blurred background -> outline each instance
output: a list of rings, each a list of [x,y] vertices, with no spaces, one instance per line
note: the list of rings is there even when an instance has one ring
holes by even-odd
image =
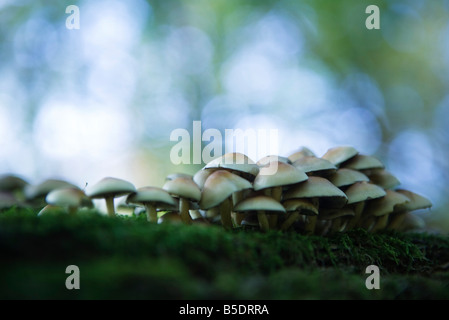
[[[192,132],[192,121],[201,121],[202,129],[255,129],[278,129],[279,155],[287,156],[305,145],[321,157],[329,148],[341,145],[352,145],[362,153],[377,156],[401,182],[401,186],[428,197],[435,206],[423,215],[432,226],[449,232],[449,178],[449,1],[399,0],[382,1],[316,0],[257,1],[233,0],[146,1],[142,0],[54,1],[0,0],[0,173],[15,173],[34,184],[49,178],[62,178],[78,185],[93,184],[105,176],[118,177],[132,182],[138,187],[149,185],[162,186],[166,175],[175,172],[195,173],[203,164],[172,164],[169,151],[178,142],[170,141],[170,133],[179,127]],[[380,30],[367,30],[365,8],[373,3],[380,8]],[[71,4],[80,8],[80,29],[66,29],[66,8]]]

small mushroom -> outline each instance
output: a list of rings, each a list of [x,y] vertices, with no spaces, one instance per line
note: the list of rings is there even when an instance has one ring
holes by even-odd
[[[385,189],[393,189],[400,185],[400,182],[397,177],[396,177],[391,173],[385,169],[370,169],[366,170],[362,170],[362,172],[366,174],[372,183],[373,183]]]
[[[268,214],[279,214],[286,213],[285,208],[277,201],[270,197],[262,195],[256,195],[245,199],[240,202],[234,207],[234,211],[243,213],[252,212],[256,212],[260,226],[261,230],[265,232],[269,230],[269,223],[267,217]]]
[[[367,182],[370,180],[366,175],[359,171],[354,170],[345,168],[339,168],[335,173],[328,177],[328,180],[336,186],[340,188],[341,189],[349,186],[355,184],[353,183],[365,181]]]
[[[253,185],[254,191],[264,191],[265,195],[273,197],[276,201],[281,202],[282,198],[283,188],[287,186],[291,186],[307,180],[308,176],[304,172],[290,164],[278,161],[271,161],[268,165],[261,167],[259,172],[254,181]],[[277,215],[272,215],[270,221],[270,227],[273,228],[277,225]]]
[[[48,193],[53,190],[63,188],[78,188],[78,186],[64,180],[58,179],[47,179],[36,185],[30,184],[26,185],[24,191],[26,199],[31,202],[32,205],[36,207],[43,206],[46,204],[45,199]]]
[[[342,208],[347,203],[348,199],[345,193],[335,186],[328,180],[326,178],[314,176],[309,176],[308,180],[301,183],[287,191],[284,196],[283,200],[296,199],[308,199],[319,211],[322,208]],[[308,234],[314,234],[317,220],[317,215],[307,216],[307,220],[305,228],[305,232]]]
[[[298,159],[291,164],[304,172],[308,175],[321,176],[325,177],[330,175],[336,172],[337,167],[329,161],[315,156],[305,156]]]
[[[395,191],[407,197],[410,201],[403,204],[397,206],[397,211],[391,214],[390,218],[388,222],[387,229],[396,230],[401,230],[401,226],[408,213],[414,211],[418,210],[431,208],[432,204],[430,200],[423,196],[408,190],[402,189],[397,189]]]
[[[292,163],[301,158],[305,156],[314,156],[316,157],[315,153],[308,148],[306,147],[301,147],[299,150],[288,156],[288,158],[290,161]]]
[[[275,155],[268,155],[259,159],[256,163],[259,167],[262,167],[267,165],[271,162],[276,161],[278,161],[289,164],[293,164],[292,163],[288,157],[286,157]]]
[[[385,190],[386,194],[384,197],[378,198],[371,201],[367,204],[363,213],[365,217],[363,223],[362,221],[362,226],[369,231],[375,232],[379,230],[385,229],[388,223],[388,218],[390,214],[395,212],[402,206],[409,202],[410,202],[409,198],[402,194],[398,192],[391,190]]]
[[[384,164],[379,160],[375,157],[366,155],[359,154],[349,159],[348,161],[341,163],[340,167],[347,168],[355,170],[365,170],[378,169],[382,169],[384,168]]]
[[[301,216],[317,216],[319,212],[317,207],[313,203],[306,199],[301,199],[292,199],[284,201],[282,204],[286,210],[287,214],[286,218],[281,225],[280,230],[285,231],[289,229],[293,224],[299,220]]]
[[[105,199],[107,210],[107,214],[111,217],[116,217],[114,202],[114,198],[121,196],[127,195],[131,193],[136,191],[136,190],[133,184],[125,180],[111,177],[106,177],[101,180],[91,187],[86,193],[91,199]]]
[[[339,208],[323,209],[318,217],[318,219],[325,222],[322,226],[321,235],[332,234],[336,232],[343,232],[348,222],[349,218],[354,216],[354,212],[351,208],[347,207],[342,207],[344,208]]]
[[[247,156],[241,153],[236,152],[232,153],[227,153],[220,157],[213,160],[205,165],[204,169],[215,169],[228,170],[235,174],[240,176],[252,182],[259,171],[259,166],[251,159]]]
[[[197,184],[189,177],[178,177],[177,179],[171,180],[166,181],[162,188],[163,189],[173,196],[179,198],[179,212],[185,224],[192,224],[192,218],[189,212],[191,208],[191,201],[196,202],[200,201],[201,197],[201,191]]]
[[[3,193],[9,193],[13,195],[15,199],[19,202],[21,202],[25,200],[25,196],[24,191],[25,189],[29,184],[26,180],[22,178],[17,175],[11,174],[5,174],[1,176],[0,177],[0,192]]]
[[[339,166],[340,164],[345,162],[354,157],[359,153],[354,147],[348,146],[337,146],[339,147],[330,148],[321,158],[329,161],[336,166]]]
[[[231,215],[233,204],[231,198],[234,193],[246,189],[251,189],[252,185],[249,181],[226,170],[219,170],[212,173],[205,182],[201,195],[201,199],[199,203],[201,209],[208,210],[215,207],[219,207],[222,224],[225,228],[229,229],[233,227],[232,217]]]
[[[175,206],[176,202],[168,192],[160,188],[147,186],[139,188],[134,192],[128,195],[126,199],[126,203],[132,203],[141,205],[145,207],[148,222],[152,222],[157,223],[158,219],[157,214],[157,206],[164,205]]]
[[[75,215],[77,211],[80,207],[84,207],[93,208],[93,204],[90,198],[87,197],[85,193],[81,190],[77,188],[61,188],[50,191],[46,197],[46,202],[51,205],[67,208],[69,215]]]
[[[360,219],[362,218],[362,213],[365,207],[367,201],[383,197],[387,194],[384,189],[378,186],[368,182],[362,181],[363,182],[358,182],[352,185],[347,189],[345,191],[346,196],[347,194],[348,200],[347,205],[354,210],[354,217],[350,220],[348,224],[347,229],[351,229],[355,227],[359,226]]]

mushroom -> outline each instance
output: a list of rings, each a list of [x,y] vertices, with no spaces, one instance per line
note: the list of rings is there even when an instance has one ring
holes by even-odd
[[[62,207],[55,205],[48,204],[42,208],[38,213],[37,216],[42,217],[40,216],[45,216],[56,215],[64,213],[64,209]]]
[[[332,234],[336,232],[343,232],[348,222],[348,218],[352,217],[354,216],[354,212],[351,208],[347,207],[342,207],[344,208],[339,208],[323,209],[318,217],[319,220],[323,222],[322,226],[321,235]]]
[[[110,177],[105,177],[90,188],[86,193],[91,199],[105,199],[107,211],[107,214],[111,217],[116,217],[114,202],[114,198],[121,196],[127,195],[131,193],[136,191],[136,190],[133,184],[127,181],[121,179]]]
[[[309,179],[295,186],[287,191],[284,196],[283,200],[296,199],[308,199],[319,211],[322,208],[341,208],[347,203],[348,199],[344,192],[342,191],[325,178],[316,176],[309,176]],[[307,216],[305,232],[309,234],[314,234],[317,220],[316,215]]]
[[[128,195],[126,199],[127,203],[139,204],[145,207],[146,215],[149,222],[157,223],[158,219],[156,210],[159,205],[164,205],[175,206],[176,202],[168,192],[160,188],[147,186],[139,188],[134,192]]]
[[[362,226],[369,231],[374,232],[380,230],[385,229],[388,223],[388,218],[391,213],[398,211],[398,207],[402,206],[409,202],[410,202],[409,198],[402,194],[398,192],[391,190],[385,190],[386,194],[384,197],[378,198],[371,201],[367,204],[363,213],[365,217],[362,222]]]
[[[273,161],[265,166],[261,167],[259,172],[254,181],[253,185],[254,191],[264,191],[265,195],[273,197],[276,201],[281,202],[283,187],[297,184],[307,180],[308,176],[304,172],[290,164],[278,161]],[[273,228],[277,223],[277,215],[272,215],[270,221],[270,227]]]
[[[259,167],[262,167],[267,165],[271,162],[276,161],[278,161],[289,164],[293,164],[292,163],[288,157],[286,157],[275,155],[268,155],[259,159],[256,163]]]
[[[384,189],[378,186],[368,182],[362,181],[363,182],[358,182],[352,185],[347,189],[345,191],[346,196],[347,194],[348,200],[347,205],[354,210],[354,216],[349,222],[346,229],[351,229],[358,226],[359,223],[362,216],[362,213],[365,207],[366,202],[370,200],[380,198],[386,195],[386,193]]]
[[[61,188],[50,191],[46,197],[46,202],[51,205],[67,208],[69,215],[75,215],[77,211],[80,207],[84,207],[93,208],[93,204],[90,198],[81,190],[77,188]]]
[[[337,146],[339,147],[330,148],[321,158],[329,161],[336,166],[338,166],[342,163],[358,155],[358,151],[354,148],[350,146]]]
[[[162,188],[163,189],[173,196],[179,198],[179,212],[184,223],[188,224],[192,224],[192,218],[189,212],[191,208],[191,201],[198,202],[201,198],[201,191],[197,184],[189,177],[178,177],[177,179],[171,180],[166,181]]]
[[[203,189],[204,185],[205,182],[210,175],[215,171],[217,170],[213,169],[205,169],[203,168],[195,173],[193,176],[193,181],[198,185],[200,189]]]
[[[423,196],[408,190],[402,189],[397,189],[395,191],[405,196],[409,199],[409,202],[402,204],[398,206],[397,211],[391,214],[391,218],[388,222],[387,229],[397,230],[401,230],[401,225],[408,213],[417,210],[426,209],[432,207],[432,203],[428,199]]]
[[[221,169],[228,170],[252,182],[259,171],[259,166],[251,159],[247,156],[241,153],[233,152],[235,153],[227,153],[220,157],[213,160],[205,165],[204,169]]]
[[[201,199],[199,203],[201,209],[208,210],[215,207],[219,207],[222,224],[225,228],[229,229],[233,227],[231,212],[233,206],[231,198],[233,193],[246,189],[251,189],[252,185],[249,181],[229,171],[223,170],[219,170],[212,173],[205,182],[201,195]]]
[[[349,159],[348,161],[341,163],[340,167],[349,168],[349,169],[358,170],[379,169],[383,169],[384,167],[383,163],[375,157],[366,155],[359,154]]]
[[[286,210],[287,214],[286,219],[282,223],[280,227],[280,231],[285,231],[289,229],[292,225],[300,219],[301,215],[306,216],[315,216],[319,214],[318,209],[313,203],[306,199],[301,199],[292,199],[284,201],[282,204]]]
[[[309,175],[320,176],[327,176],[336,172],[337,167],[329,161],[315,156],[305,156],[298,159],[291,164],[304,172]]]
[[[315,153],[308,148],[306,147],[301,147],[299,150],[288,156],[288,158],[290,161],[292,163],[301,158],[305,156],[316,156]]]
[[[64,180],[58,179],[47,179],[36,185],[32,185],[30,184],[26,185],[24,190],[25,196],[28,201],[31,201],[32,205],[37,207],[41,206],[45,206],[45,198],[49,192],[56,189],[65,188],[79,188],[75,185],[71,183]]]
[[[248,212],[256,212],[261,230],[265,232],[269,230],[269,225],[267,217],[267,214],[279,214],[286,213],[285,208],[277,201],[270,197],[262,195],[254,195],[256,196],[249,197],[245,199],[240,202],[234,207],[234,211],[243,213]]]
[[[362,170],[362,173],[363,172],[367,175],[371,182],[385,189],[393,189],[400,185],[400,181],[395,176],[385,169],[370,169],[366,170]]]
[[[13,195],[15,199],[16,199],[20,202],[25,200],[25,197],[24,190],[29,183],[24,179],[16,175],[12,174],[5,174],[1,176],[0,177],[0,192],[5,193],[9,193]]]
[[[342,189],[351,185],[357,182],[361,182],[364,181],[368,182],[370,180],[369,179],[366,175],[359,171],[354,170],[345,168],[339,168],[335,173],[328,177],[328,180],[336,186]]]

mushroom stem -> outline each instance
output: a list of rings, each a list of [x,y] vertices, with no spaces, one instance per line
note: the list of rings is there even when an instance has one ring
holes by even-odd
[[[365,202],[363,200],[362,202],[358,202],[352,205],[354,210],[354,215],[350,221],[348,222],[347,229],[348,230],[358,227],[359,227],[359,222],[361,218],[362,214],[363,211],[365,206]]]
[[[341,217],[339,217],[332,220],[331,219],[330,233],[332,234],[341,230],[342,222],[342,221]]]
[[[377,232],[378,231],[386,228],[388,223],[388,214],[384,214],[386,215],[379,216],[374,225],[371,231],[373,232]]]
[[[109,196],[105,198],[107,210],[108,215],[111,217],[115,217],[117,215],[115,215],[114,198],[113,196]]]
[[[278,186],[271,188],[271,197],[275,199],[276,201],[281,202],[282,198],[282,186]],[[276,214],[272,214],[274,215],[271,215],[269,220],[271,229],[275,229],[277,227],[278,221],[278,215]]]
[[[305,232],[307,235],[314,234],[315,232],[318,216],[316,215],[311,215],[313,216],[308,216],[306,217],[305,228]],[[318,209],[319,209],[319,199],[317,198],[313,198],[309,200],[313,203],[312,204]]]
[[[242,199],[243,201],[243,191],[237,191],[232,194],[232,199],[233,207],[239,203]],[[234,213],[234,219],[235,225],[240,226],[244,218],[245,217],[243,213],[235,212]]]
[[[191,224],[193,221],[189,213],[190,207],[189,201],[185,198],[180,197],[179,200],[179,209],[181,217],[184,223],[189,224]]]
[[[299,211],[295,211],[291,213],[290,213],[288,217],[282,224],[280,228],[281,231],[285,231],[289,229],[293,223],[297,221],[299,219],[300,215]]]
[[[156,208],[152,205],[148,203],[144,205],[146,210],[146,214],[148,222],[152,222],[157,223],[158,220]]]
[[[257,212],[258,219],[261,230],[265,232],[269,230],[269,222],[266,214],[264,210],[263,212],[262,210]]]
[[[68,210],[69,215],[73,215],[72,216],[76,215],[77,211],[77,207],[75,206],[70,206],[69,205]]]
[[[233,225],[231,213],[231,198],[226,198],[220,205],[219,209],[221,217],[221,222],[225,229],[232,229]]]

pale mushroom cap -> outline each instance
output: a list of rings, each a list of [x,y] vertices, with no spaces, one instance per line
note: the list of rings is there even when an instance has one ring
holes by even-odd
[[[205,182],[210,175],[215,171],[218,169],[205,169],[203,168],[195,173],[193,177],[193,181],[198,185],[200,189],[203,189],[204,187]]]
[[[343,187],[351,185],[357,182],[365,181],[369,181],[370,180],[366,175],[359,171],[345,168],[339,168],[335,173],[328,177],[329,181],[333,183],[335,186],[339,187]]]
[[[308,176],[304,172],[297,168],[289,164],[283,162],[277,161],[273,161],[270,166],[261,168],[253,183],[255,191],[259,190],[272,187],[290,185],[302,182],[308,179]],[[276,172],[273,175],[273,170]]]
[[[356,170],[379,169],[384,167],[383,163],[378,159],[372,156],[358,154],[347,161],[341,164],[341,167],[347,168],[355,170]]]
[[[291,199],[284,201],[282,204],[286,210],[286,212],[291,212],[300,211],[301,214],[308,215],[318,215],[319,212],[317,208],[314,204],[309,201],[305,199]]]
[[[230,196],[235,192],[245,189],[249,189],[252,188],[252,184],[247,180],[236,175],[231,172],[224,170],[219,170],[212,173],[207,179],[205,183],[201,194],[200,207],[202,209],[209,209],[218,205]]]
[[[429,199],[425,198],[425,197],[411,191],[402,189],[397,189],[396,192],[406,196],[410,201],[400,206],[400,210],[411,211],[429,208],[433,206]]]
[[[371,182],[375,184],[380,186],[385,189],[392,189],[400,185],[400,181],[392,174],[388,171],[384,169],[374,169],[372,170],[366,170],[369,171],[366,175],[368,176]]]
[[[171,195],[165,190],[160,188],[147,186],[149,187],[142,187],[137,189],[136,192],[129,194],[126,200],[127,203],[141,204],[145,204],[147,203],[152,204],[157,206],[163,204],[170,206],[175,207],[177,203]]]
[[[51,191],[56,189],[65,188],[79,188],[73,184],[63,180],[57,179],[48,179],[36,185],[27,185],[25,188],[25,195],[27,199],[34,199],[44,197]]]
[[[404,205],[410,201],[406,196],[398,192],[390,190],[385,190],[386,194],[385,196],[377,199],[372,200],[365,208],[364,211],[367,215],[380,216],[392,213],[397,210],[398,206]]]
[[[40,210],[37,215],[40,216],[42,216],[56,214],[62,213],[64,210],[62,207],[54,205],[48,204]]]
[[[217,158],[206,164],[205,169],[214,168],[225,169],[237,171],[249,174],[253,176],[257,175],[259,171],[259,166],[252,160],[247,156],[241,153],[226,153],[221,157]]]
[[[25,180],[18,176],[10,174],[0,175],[0,190],[3,191],[23,190],[29,183]]]
[[[291,162],[292,163],[301,158],[305,156],[316,156],[315,153],[308,148],[306,147],[301,147],[299,150],[288,156],[288,158]]]
[[[75,207],[84,206],[89,207],[93,207],[93,203],[86,195],[83,191],[77,188],[59,188],[49,192],[46,197],[46,201],[48,204],[65,207],[66,206]]]
[[[336,166],[329,161],[315,156],[305,156],[301,158],[300,158],[293,162],[293,165],[306,173],[308,173],[320,171],[336,171]]]
[[[110,177],[106,177],[101,180],[91,187],[86,193],[88,197],[95,199],[100,198],[104,198],[109,196],[116,197],[128,194],[136,191],[136,190],[133,184],[127,181],[121,179]]]
[[[386,193],[384,189],[374,184],[368,182],[362,181],[364,182],[358,182],[350,186],[345,192],[348,198],[348,204],[350,204],[364,201],[378,198],[382,197],[386,195]]]
[[[183,173],[172,173],[166,176],[166,180],[173,180],[180,177],[188,178],[193,179],[193,176],[189,174]]]
[[[166,181],[162,188],[171,194],[179,197],[195,201],[199,201],[201,197],[201,191],[199,187],[191,178],[185,177],[178,177],[177,179],[171,180]]]
[[[260,195],[247,198],[241,201],[234,207],[234,211],[237,212],[263,211],[267,213],[273,212],[277,212],[284,213],[286,212],[285,208],[278,202],[272,198],[267,196]]]
[[[340,146],[338,147],[330,148],[321,158],[325,159],[337,166],[346,161],[352,158],[358,154],[358,152],[354,147],[348,146]]]
[[[347,201],[347,197],[344,192],[337,187],[333,185],[330,181],[326,179],[321,177],[311,176],[305,181],[293,187],[285,193],[284,198],[285,200],[299,198],[334,198],[334,206],[343,206]]]
[[[260,167],[262,167],[268,165],[270,162],[277,161],[289,164],[293,163],[286,157],[275,155],[268,155],[258,160],[256,164]]]

